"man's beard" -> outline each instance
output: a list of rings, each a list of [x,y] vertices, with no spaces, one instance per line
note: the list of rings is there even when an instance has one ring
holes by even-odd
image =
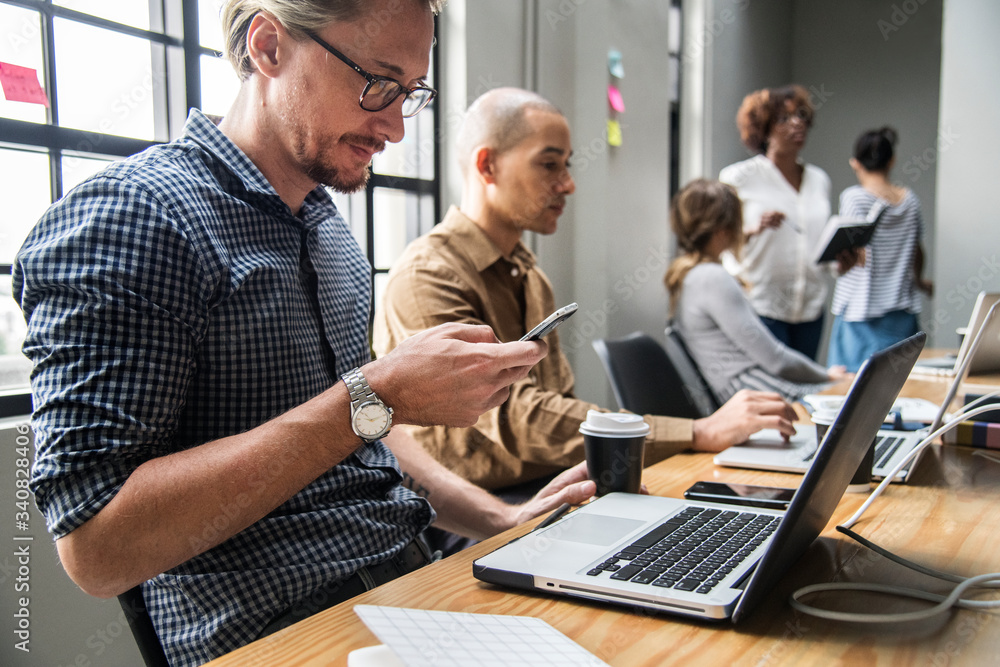
[[[366,186],[371,174],[371,162],[366,166],[363,171],[356,175],[342,173],[339,169],[330,165],[331,160],[327,159],[326,154],[321,154],[315,160],[309,161],[306,165],[306,172],[310,179],[345,194],[349,194],[360,191]],[[348,134],[340,138],[341,142],[368,147],[377,153],[384,150],[385,144],[376,140],[359,135]]]
[[[307,174],[310,179],[321,184],[329,187],[340,193],[351,194],[364,189],[371,175],[371,163],[359,175],[349,176],[341,173],[337,168],[328,166],[319,162],[307,165]]]

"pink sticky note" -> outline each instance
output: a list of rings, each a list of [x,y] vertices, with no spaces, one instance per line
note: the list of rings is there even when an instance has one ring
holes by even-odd
[[[613,109],[618,112],[624,112],[625,110],[624,102],[621,94],[615,85],[608,85],[608,99]]]
[[[40,104],[49,107],[47,96],[39,83],[36,70],[29,68],[7,63],[0,63],[0,85],[7,100]]]

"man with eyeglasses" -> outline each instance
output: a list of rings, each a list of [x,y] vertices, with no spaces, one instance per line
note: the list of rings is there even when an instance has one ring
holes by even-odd
[[[221,9],[228,53],[242,80],[238,98],[218,126],[194,109],[182,138],[114,164],[54,204],[30,235],[15,261],[14,290],[29,325],[24,350],[35,364],[32,386],[37,452],[31,485],[68,574],[89,594],[111,598],[139,585],[170,665],[197,665],[428,561],[420,533],[430,524],[482,538],[565,503],[580,503],[595,491],[581,467],[571,471],[523,506],[508,505],[444,469],[394,423],[468,425],[499,402],[546,352],[544,343],[500,343],[489,328],[452,324],[422,332],[385,357],[371,362],[367,334],[370,268],[323,186],[349,192],[364,186],[373,154],[403,137],[403,117],[419,112],[435,95],[425,85],[437,3],[427,0],[327,1],[227,0]]]

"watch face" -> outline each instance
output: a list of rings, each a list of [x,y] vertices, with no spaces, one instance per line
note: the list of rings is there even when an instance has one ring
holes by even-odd
[[[389,413],[385,407],[377,403],[366,403],[357,410],[354,415],[354,424],[356,432],[363,437],[371,438],[383,435],[389,424]]]

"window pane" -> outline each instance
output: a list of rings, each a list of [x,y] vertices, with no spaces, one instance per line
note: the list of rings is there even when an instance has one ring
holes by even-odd
[[[99,171],[112,162],[112,159],[80,156],[63,156],[62,161],[62,177],[63,193],[69,192],[74,187]]]
[[[222,34],[219,10],[220,0],[199,0],[199,44],[220,52],[224,52],[224,38]]]
[[[372,302],[374,311],[380,311],[382,307],[383,299],[388,279],[388,274],[384,273],[378,273],[374,275],[373,294],[373,301]]]
[[[0,389],[28,387],[31,364],[21,351],[26,329],[23,316],[15,300],[9,297],[12,291],[12,277],[4,274],[0,279],[0,292],[9,296],[0,300]]]
[[[41,27],[40,16],[37,12],[0,4],[0,38],[0,62],[7,63],[36,70],[40,84],[45,88],[41,43]],[[46,123],[46,108],[42,105],[31,103],[5,100],[0,93],[0,117],[39,123]]]
[[[363,253],[367,253],[367,216],[366,195],[364,191],[348,194],[338,192],[330,188],[326,188],[341,215],[351,230]]]
[[[239,89],[240,83],[235,71],[227,61],[221,58],[210,56],[200,56],[202,87],[202,111],[208,114],[223,116],[227,113]]]
[[[402,253],[407,244],[433,226],[433,200],[432,196],[385,188],[376,188],[374,194],[374,264],[376,269],[389,269]]]
[[[412,177],[430,180],[434,179],[434,152],[436,148],[434,138],[434,111],[429,106],[414,117],[404,119],[405,134],[401,143],[387,144],[385,150],[374,157],[373,168],[376,173],[392,176]]]
[[[0,220],[0,264],[11,264],[26,235],[51,203],[48,157],[47,153],[0,149],[0,201],[4,201],[5,211]],[[9,300],[0,297],[0,302]]]
[[[117,0],[110,2],[106,0],[55,0],[54,4],[62,6],[72,10],[96,16],[126,25],[146,30],[150,30],[149,0]]]
[[[151,64],[151,51],[154,47],[148,41],[56,18],[54,25],[60,125],[100,133],[155,140],[153,86],[162,85],[162,81],[154,81]],[[95,63],[115,63],[113,76],[100,68],[95,68]]]

